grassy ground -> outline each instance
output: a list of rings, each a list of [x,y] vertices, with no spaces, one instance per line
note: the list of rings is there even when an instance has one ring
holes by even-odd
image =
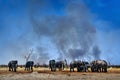
[[[100,73],[84,72],[75,72],[77,71],[73,72],[69,72],[69,69],[65,69],[64,71],[60,71],[52,72],[48,69],[50,68],[34,68],[34,69],[33,73],[32,71],[24,71],[24,68],[17,68],[17,72],[10,72],[9,73],[8,68],[0,68],[0,80],[120,80],[120,68],[108,68],[108,72],[106,73]]]

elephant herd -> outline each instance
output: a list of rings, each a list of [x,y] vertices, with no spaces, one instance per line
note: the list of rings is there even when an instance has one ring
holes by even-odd
[[[70,64],[70,72],[73,71],[74,73],[74,68],[77,68],[77,72],[86,72],[88,69],[89,63],[84,61],[72,61]]]
[[[9,69],[9,71],[14,71],[15,73],[18,65],[18,61],[16,60],[11,60],[13,61],[9,61],[8,65]],[[33,67],[34,63],[33,61],[27,61],[25,65],[25,70],[29,71],[33,71]]]
[[[69,66],[70,68],[70,72],[74,72],[74,68],[77,68],[77,72],[82,72],[91,71],[87,68],[90,68],[92,72],[107,72],[107,62],[104,60],[95,60],[89,63],[85,61],[71,61]],[[65,65],[64,62],[58,61],[60,62],[55,62],[55,60],[50,60],[49,62],[49,66],[51,70],[52,71],[56,71],[56,67],[57,68],[60,70],[64,70]]]
[[[91,64],[91,71],[94,72],[107,72],[107,62],[104,60],[94,60],[96,61],[93,61],[89,64]]]
[[[87,68],[90,68],[92,72],[107,72],[107,68],[108,66],[106,61],[104,60],[93,60],[95,61],[91,61],[90,63],[83,61],[71,61],[69,66],[70,70],[70,72],[74,72],[75,71],[74,68],[77,68],[77,72],[84,72],[91,71]],[[60,71],[64,70],[65,67],[68,67],[67,62],[66,60],[62,61],[56,61],[53,59],[54,60],[49,60],[49,67],[51,71],[56,71],[58,69]],[[9,61],[8,65],[9,69],[9,71],[14,71],[15,73],[18,65],[18,61],[16,60],[11,60],[13,61]],[[34,62],[32,61],[27,61],[25,65],[25,70],[29,71],[33,71]]]

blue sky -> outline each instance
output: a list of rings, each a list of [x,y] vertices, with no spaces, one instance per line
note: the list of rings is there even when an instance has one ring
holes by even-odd
[[[43,18],[44,20],[44,17],[53,15],[59,17],[63,17],[67,15],[66,12],[66,5],[69,5],[69,2],[73,0],[70,0],[24,0],[0,0],[0,47],[0,64],[7,64],[8,61],[14,59],[18,59],[20,64],[24,63],[23,55],[27,53],[28,53],[30,48],[34,48],[38,45],[44,46],[48,51],[51,54],[47,54],[52,58],[54,58],[56,59],[58,55],[56,54],[57,52],[56,47],[51,43],[49,38],[43,35],[42,38],[38,38],[38,36],[34,34],[32,25],[31,21],[31,17],[38,21]],[[96,42],[98,45],[101,51],[100,58],[108,61],[112,63],[110,64],[120,64],[119,58],[120,56],[120,35],[119,37],[120,31],[120,5],[120,1],[118,0],[76,0],[77,3],[82,3],[87,11],[90,15],[90,19],[89,19],[91,23],[96,30]],[[35,48],[34,54],[38,55],[37,54],[37,52]],[[49,29],[53,29],[51,25]],[[48,21],[48,25],[50,21],[48,19]],[[79,11],[79,6],[77,8]],[[46,54],[48,53],[46,52],[45,52]],[[47,23],[43,23],[46,24],[47,24]],[[47,35],[49,34],[44,34]]]

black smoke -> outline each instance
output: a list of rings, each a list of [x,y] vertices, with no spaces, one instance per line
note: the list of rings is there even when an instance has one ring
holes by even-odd
[[[98,46],[94,46],[92,50],[93,52],[92,53],[95,59],[100,59],[100,57],[99,57],[101,52]]]

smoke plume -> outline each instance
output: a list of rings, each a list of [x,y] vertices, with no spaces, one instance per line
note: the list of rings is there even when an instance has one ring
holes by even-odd
[[[63,59],[67,58],[75,60],[76,59],[82,59],[87,58],[94,57],[94,59],[98,58],[99,60],[99,55],[101,51],[100,52],[99,47],[94,47],[94,46],[96,43],[95,38],[96,40],[95,34],[96,36],[96,30],[94,26],[93,26],[91,22],[92,18],[90,17],[91,15],[89,11],[82,1],[78,1],[78,0],[73,1],[71,0],[66,3],[64,3],[64,8],[62,8],[64,12],[64,14],[60,15],[55,14],[55,9],[53,5],[52,7],[52,3],[47,3],[47,1],[43,0],[37,1],[39,0],[35,0],[35,2],[33,2],[29,5],[31,5],[30,10],[30,18],[32,25],[33,32],[37,35],[39,40],[45,37],[49,38],[50,42],[55,46],[58,52],[59,57],[57,58],[62,59]],[[50,13],[48,15],[47,11],[42,10],[44,9],[49,11],[48,6],[49,5],[51,9],[51,12],[53,11],[53,13]],[[91,50],[93,47],[93,51]],[[44,13],[44,17],[43,15]],[[40,45],[39,46],[40,48]]]

